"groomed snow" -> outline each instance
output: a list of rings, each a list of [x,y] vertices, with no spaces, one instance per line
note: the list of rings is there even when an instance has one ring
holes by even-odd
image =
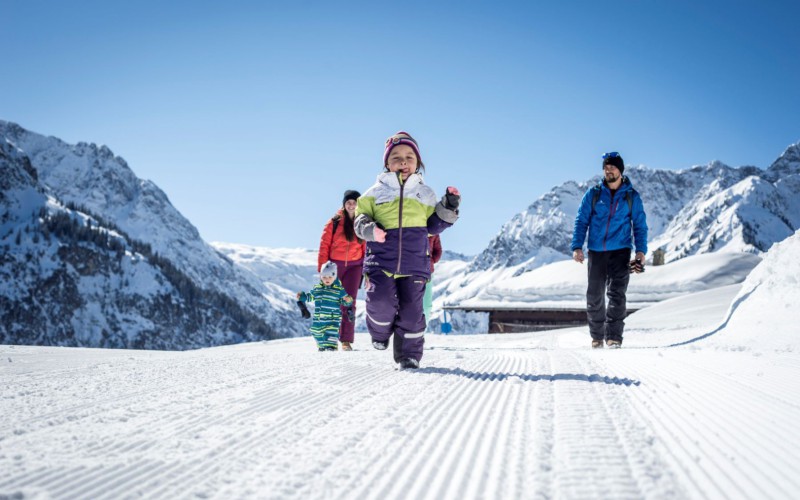
[[[373,351],[365,334],[358,334],[354,352],[317,353],[310,337],[183,352],[122,351],[0,345],[0,495],[24,498],[376,498],[795,498],[800,490],[800,367],[797,316],[789,306],[798,289],[800,232],[771,250],[743,284],[724,286],[665,301],[629,316],[623,350],[590,350],[585,328],[521,334],[453,336],[429,335],[420,371],[397,371],[388,351]]]

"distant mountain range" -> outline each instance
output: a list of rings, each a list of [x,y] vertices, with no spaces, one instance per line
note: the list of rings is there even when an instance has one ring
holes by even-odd
[[[201,239],[196,228],[173,207],[166,196],[154,183],[137,178],[122,158],[115,156],[107,147],[84,143],[74,145],[27,131],[15,124],[0,120],[0,249],[0,343],[91,346],[156,349],[183,349],[299,335],[305,331],[292,316],[294,303],[287,297],[264,298],[272,293],[255,275],[232,262]]]
[[[307,334],[307,324],[299,319],[292,296],[316,280],[316,250],[292,249],[262,249],[226,243],[207,244],[194,226],[173,207],[164,193],[154,183],[137,178],[125,162],[106,147],[83,143],[72,145],[25,130],[17,124],[0,122],[0,343],[90,346],[156,349],[183,349]],[[760,254],[800,228],[800,143],[790,146],[766,171],[752,166],[733,168],[718,162],[677,171],[630,167],[625,172],[644,199],[650,230],[650,249],[663,248],[670,263],[688,256],[721,251]],[[569,181],[551,190],[505,224],[483,252],[473,258],[446,251],[435,276],[435,307],[481,302],[481,296],[503,289],[503,283],[542,267],[569,259],[572,227],[579,202],[587,189],[600,180],[598,176],[584,182]]]
[[[735,168],[716,161],[706,165],[678,171],[652,169],[640,166],[626,168],[625,173],[642,197],[647,215],[650,251],[660,248],[666,252],[666,263],[673,262],[689,256],[713,252],[743,252],[759,255],[800,228],[800,142],[790,146],[766,171],[751,165]],[[585,182],[569,181],[552,189],[506,223],[483,251],[473,259],[464,272],[437,285],[436,296],[439,304],[455,306],[495,299],[495,291],[505,289],[504,282],[545,266],[571,258],[570,248],[574,219],[581,200],[587,190],[602,179],[598,175]],[[530,295],[538,295],[533,287]]]
[[[764,252],[774,243],[792,235],[800,224],[800,143],[791,146],[766,171],[750,166],[734,168],[716,161],[706,165],[678,171],[650,169],[642,166],[626,168],[625,173],[642,197],[647,215],[650,251],[663,247],[668,262],[699,253],[718,251]],[[561,255],[571,255],[570,245],[573,225],[578,206],[586,190],[600,181],[599,175],[584,183],[567,182],[551,190],[505,224],[483,252],[476,257],[470,269],[476,271],[501,266],[514,266],[551,252]]]

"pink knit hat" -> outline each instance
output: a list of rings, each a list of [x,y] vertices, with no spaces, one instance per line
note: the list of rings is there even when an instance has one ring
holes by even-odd
[[[417,143],[406,131],[399,131],[391,136],[386,140],[383,158],[384,167],[385,165],[386,167],[388,158],[392,149],[396,146],[402,144],[410,146],[414,151],[417,157],[418,164],[423,164]]]

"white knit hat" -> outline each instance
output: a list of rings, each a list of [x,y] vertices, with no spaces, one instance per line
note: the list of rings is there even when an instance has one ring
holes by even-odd
[[[335,279],[337,276],[337,267],[335,263],[328,261],[322,266],[320,274],[321,277],[331,277]]]

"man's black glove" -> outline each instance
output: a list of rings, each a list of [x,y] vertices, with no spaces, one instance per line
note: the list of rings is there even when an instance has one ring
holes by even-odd
[[[631,261],[629,265],[630,269],[630,273],[641,273],[645,272],[645,266],[644,262],[637,259],[635,259]]]
[[[352,323],[356,322],[355,321],[355,313],[354,308],[351,306],[346,309],[346,313],[348,320]]]
[[[444,207],[450,210],[456,211],[460,205],[461,197],[459,192],[457,188],[453,187],[448,187],[446,193],[442,198],[442,203]]]
[[[312,316],[311,315],[304,301],[297,301],[297,304],[301,312],[302,317],[306,319],[310,318]]]

